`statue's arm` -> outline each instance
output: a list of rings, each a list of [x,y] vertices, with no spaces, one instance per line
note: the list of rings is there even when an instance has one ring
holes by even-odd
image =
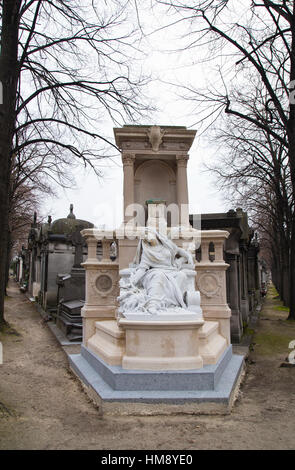
[[[176,248],[178,248],[177,253],[178,255],[187,259],[188,264],[193,265],[194,265],[194,263],[192,255],[187,251],[179,247]]]
[[[134,274],[133,273],[130,279],[131,284],[136,285],[137,285],[140,280],[141,280],[147,269],[145,267],[141,267],[139,266],[136,270]]]

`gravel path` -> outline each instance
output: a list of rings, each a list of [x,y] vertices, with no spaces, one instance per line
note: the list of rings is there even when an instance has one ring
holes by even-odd
[[[295,338],[295,322],[286,322],[286,312],[275,309],[281,304],[269,293],[255,330],[254,347],[247,362],[247,372],[237,401],[230,416],[195,416],[189,415],[140,417],[101,417],[97,408],[89,401],[77,379],[69,372],[67,356],[32,303],[19,290],[12,280],[6,305],[6,318],[12,329],[0,334],[0,340],[3,345],[3,363],[0,367],[0,449],[151,449],[155,450],[226,449],[295,449],[295,367],[280,367],[290,352],[288,348],[289,342]]]

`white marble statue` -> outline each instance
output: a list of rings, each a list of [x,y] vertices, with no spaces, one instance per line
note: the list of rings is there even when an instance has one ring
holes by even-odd
[[[126,318],[130,314],[145,314],[155,316],[166,313],[182,315],[190,313],[195,315],[202,316],[199,292],[195,291],[194,285],[196,273],[192,256],[189,252],[179,247],[166,237],[147,227],[145,237],[139,241],[133,265],[129,268],[121,271],[119,306],[119,313]]]

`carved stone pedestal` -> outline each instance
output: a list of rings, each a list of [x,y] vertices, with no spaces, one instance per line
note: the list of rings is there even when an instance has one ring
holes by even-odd
[[[94,335],[87,341],[87,347],[93,352],[103,359],[107,363],[111,365],[121,365],[122,361],[122,357],[124,353],[125,349],[125,334],[123,330],[118,326],[115,320],[103,320],[95,322],[96,331]]]
[[[199,353],[198,329],[205,323],[201,319],[193,321],[130,321],[123,318],[119,320],[119,326],[125,331],[126,339],[126,348],[122,360],[122,369],[129,369],[152,370],[179,370],[198,369],[203,367],[203,361]]]

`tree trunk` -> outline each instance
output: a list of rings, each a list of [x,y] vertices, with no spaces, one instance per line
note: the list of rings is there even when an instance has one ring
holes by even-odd
[[[7,242],[8,244],[8,213],[9,195],[11,164],[11,153],[15,123],[15,112],[18,76],[18,39],[19,13],[21,0],[3,0],[2,15],[1,45],[0,62],[0,80],[3,92],[3,101],[0,105],[0,166],[1,170],[0,175],[0,216],[1,220],[0,241],[0,325],[5,323],[4,316],[4,307],[6,276]]]
[[[290,254],[290,267],[289,273],[290,291],[289,302],[290,311],[288,319],[295,320],[295,293],[294,289],[295,283],[295,213],[294,209],[295,199],[295,103],[290,99],[290,108],[287,132],[289,144],[288,155],[289,164],[291,177],[293,206],[292,212],[291,225]],[[290,56],[290,83],[294,83],[295,77],[295,1],[293,7],[292,23],[291,24],[292,38]]]
[[[12,246],[11,233],[12,232],[8,231],[7,246],[7,251],[6,266],[5,285],[5,295],[7,295],[7,290],[9,279],[9,271],[11,262]]]
[[[271,246],[271,254],[272,252],[271,261],[271,265],[270,270],[271,268],[271,274],[272,282],[277,291],[277,262],[276,257],[277,257],[276,253],[272,250],[272,244]]]
[[[281,280],[280,283],[281,284],[280,289],[280,295],[282,302],[283,300],[284,305],[289,306],[289,301],[290,303],[289,297],[290,293],[289,276],[290,265],[289,244],[289,240],[286,239],[282,226],[280,231],[281,231],[280,235],[278,239],[279,240],[278,245],[278,249],[280,253],[280,263],[279,267]],[[278,230],[279,232],[279,227]]]
[[[290,309],[288,319],[291,320],[295,320],[295,291],[294,287],[295,285],[295,212],[293,215],[292,226],[290,254],[290,268],[289,273],[290,290],[289,305]]]

